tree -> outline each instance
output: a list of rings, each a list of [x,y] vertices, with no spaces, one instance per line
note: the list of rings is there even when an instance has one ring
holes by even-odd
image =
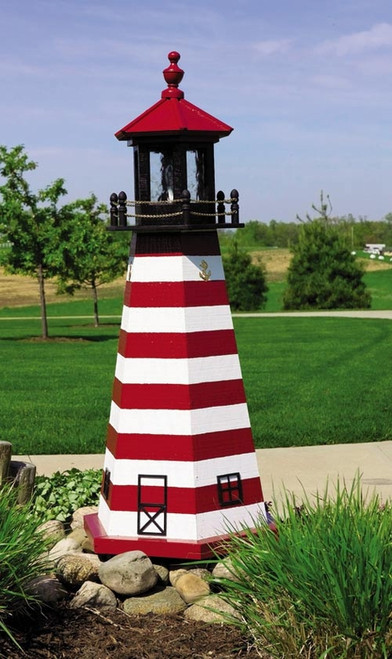
[[[321,192],[321,207],[311,206],[319,213],[319,217],[312,219],[308,216],[306,221],[300,226],[298,243],[293,246],[292,251],[293,256],[288,270],[287,285],[283,298],[284,308],[288,310],[293,309],[336,309],[369,308],[371,300],[370,296],[362,279],[363,271],[346,245],[338,226],[332,222],[329,214],[332,209],[329,200],[326,205]]]
[[[2,254],[2,264],[8,272],[32,276],[36,278],[38,283],[41,315],[42,338],[48,339],[48,331],[45,294],[45,280],[56,273],[52,257],[53,247],[56,243],[61,222],[61,211],[58,207],[59,200],[66,192],[63,178],[57,179],[43,190],[33,193],[25,177],[26,173],[36,169],[37,164],[29,159],[22,145],[9,148],[0,145],[0,172],[3,182],[0,186],[0,232],[3,240],[11,244],[11,248]]]
[[[223,256],[223,262],[229,299],[232,310],[241,311],[245,311],[258,310],[265,306],[268,288],[266,282],[264,268],[260,265],[253,264],[251,257],[246,251],[240,248],[238,241],[234,238],[231,242],[227,256]]]
[[[124,273],[126,268],[129,249],[129,243],[125,241],[124,233],[119,237],[107,231],[107,209],[105,205],[98,203],[94,194],[87,198],[77,200],[63,207],[63,225],[61,239],[55,252],[56,264],[58,279],[58,292],[72,294],[78,289],[83,288],[90,289],[93,297],[94,319],[95,326],[99,326],[98,299],[98,286],[111,281]]]

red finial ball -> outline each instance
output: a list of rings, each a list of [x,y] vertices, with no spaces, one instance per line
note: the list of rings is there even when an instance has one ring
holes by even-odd
[[[172,51],[168,54],[168,58],[171,64],[163,71],[164,78],[172,92],[177,88],[183,77],[184,72],[177,64],[180,58],[180,54],[176,51]]]

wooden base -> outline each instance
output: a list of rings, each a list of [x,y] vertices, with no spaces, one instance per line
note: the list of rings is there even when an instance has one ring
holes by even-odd
[[[171,540],[164,537],[154,538],[146,536],[127,537],[123,536],[108,536],[105,531],[96,513],[84,516],[84,524],[86,532],[92,542],[95,553],[100,554],[114,555],[134,550],[139,550],[151,557],[170,558],[192,560],[202,560],[215,557],[219,554],[224,554],[222,546],[229,536],[225,535],[204,539],[198,542],[186,540]]]

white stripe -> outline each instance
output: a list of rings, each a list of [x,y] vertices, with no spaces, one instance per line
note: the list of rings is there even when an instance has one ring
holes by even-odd
[[[240,454],[197,461],[143,460],[115,459],[107,448],[105,456],[104,469],[110,470],[110,479],[113,485],[138,485],[138,475],[143,474],[150,476],[167,476],[167,487],[195,488],[216,485],[218,476],[239,472],[242,480],[253,478],[259,478],[259,474],[256,455],[255,451]]]
[[[123,384],[142,384],[146,383],[159,384],[193,384],[205,382],[214,382],[241,379],[241,371],[238,354],[224,355],[195,358],[168,359],[152,358],[126,358],[118,353],[116,365],[115,376]]]
[[[141,256],[137,255],[130,258],[127,279],[133,282],[164,282],[187,281],[202,281],[200,274],[204,271],[210,275],[210,280],[225,280],[221,257],[219,255],[211,256]]]
[[[153,538],[157,539],[162,538],[163,543],[171,540],[196,541],[217,537],[235,531],[241,531],[243,526],[252,528],[258,519],[266,520],[265,506],[262,502],[244,506],[236,506],[225,509],[196,514],[185,514],[167,513],[167,536],[153,536],[137,535],[137,511],[110,511],[104,500],[101,496],[99,507],[99,519],[109,537],[119,536],[137,540],[143,538],[147,540]]]
[[[189,410],[145,409],[121,409],[112,400],[110,415],[110,424],[119,433],[164,434],[177,435],[193,435],[205,433],[246,428],[250,426],[248,411],[246,403]]]
[[[216,306],[182,307],[172,307],[168,308],[160,307],[155,308],[145,307],[132,307],[124,306],[123,311],[121,325],[121,329],[129,333],[142,332],[190,332],[220,330],[233,329],[233,324],[229,305],[218,305]]]

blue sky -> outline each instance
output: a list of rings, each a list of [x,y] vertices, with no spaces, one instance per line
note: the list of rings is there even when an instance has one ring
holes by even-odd
[[[185,75],[181,85],[187,99],[235,128],[232,134],[216,145],[216,187],[228,193],[235,186],[240,192],[241,219],[291,221],[311,210],[312,203],[318,203],[321,190],[330,195],[335,215],[361,215],[377,220],[392,210],[392,0],[172,0],[0,0],[0,144],[11,146],[22,143],[39,166],[30,178],[34,188],[43,187],[57,177],[65,177],[70,200],[93,192],[106,203],[111,192],[123,189],[133,198],[132,150],[114,138],[114,133],[158,100],[165,85],[161,71],[168,65],[167,52],[178,49]]]

